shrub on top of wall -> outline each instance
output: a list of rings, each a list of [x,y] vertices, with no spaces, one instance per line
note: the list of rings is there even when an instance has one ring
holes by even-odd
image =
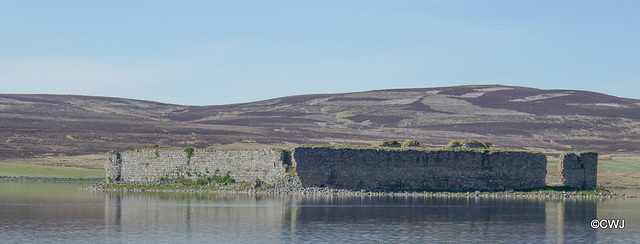
[[[408,147],[421,147],[421,143],[419,141],[415,140],[408,140],[406,141],[402,144],[402,146],[403,148]]]
[[[401,144],[396,140],[391,140],[389,141],[385,141],[378,146],[382,147],[401,147]]]
[[[491,142],[485,142],[483,143],[486,149],[487,148],[492,148],[490,147],[494,144]]]
[[[449,142],[446,146],[446,148],[460,148],[479,149],[485,149],[489,148],[492,144],[493,143],[487,142],[483,143],[476,140],[471,139],[469,140],[457,140]]]

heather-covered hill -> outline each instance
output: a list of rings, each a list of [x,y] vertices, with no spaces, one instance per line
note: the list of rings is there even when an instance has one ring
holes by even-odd
[[[474,139],[494,142],[496,146],[539,150],[552,153],[593,149],[605,154],[640,154],[640,100],[621,98],[593,92],[569,90],[550,90],[494,85],[384,90],[337,94],[320,94],[293,96],[240,104],[209,106],[186,106],[128,99],[63,95],[0,95],[0,159],[100,153],[108,151],[150,147],[155,144],[165,147],[231,147],[273,145],[286,147],[297,143],[352,144],[374,145],[384,140],[395,139],[399,140],[416,139],[428,146],[441,146],[454,139]]]

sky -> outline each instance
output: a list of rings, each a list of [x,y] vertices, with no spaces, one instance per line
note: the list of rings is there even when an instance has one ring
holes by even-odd
[[[339,0],[255,0],[111,0],[107,1],[65,0],[0,0],[0,93],[39,94],[69,94],[131,98],[187,105],[213,105],[249,102],[294,95],[324,93],[338,93],[397,88],[415,88],[481,84],[498,84],[550,89],[587,90],[640,100],[640,1],[569,1],[425,0],[421,1]]]

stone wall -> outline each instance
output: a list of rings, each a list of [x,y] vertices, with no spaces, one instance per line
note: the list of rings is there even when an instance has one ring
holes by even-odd
[[[253,181],[258,179],[271,184],[286,176],[286,165],[293,165],[303,187],[327,187],[349,189],[462,190],[484,189],[489,190],[544,188],[547,162],[544,154],[519,151],[487,151],[443,149],[439,150],[375,148],[359,148],[320,146],[302,146],[294,149],[292,154],[287,151],[270,149],[250,150],[195,150],[189,159],[183,149],[154,149],[136,150],[119,153],[111,152],[107,154],[108,159],[105,165],[108,178],[112,181],[131,182],[154,182],[172,172],[179,170],[187,170],[209,175],[218,170],[223,174],[229,171],[231,176],[238,181]]]
[[[254,181],[258,179],[268,183],[272,183],[285,176],[285,163],[289,162],[288,158],[290,157],[288,152],[272,149],[246,150],[223,150],[195,149],[189,159],[186,151],[182,149],[147,149],[127,151],[119,153],[111,152],[107,154],[108,159],[105,165],[107,176],[111,181],[134,182],[157,182],[159,178],[180,170],[194,173],[198,172],[206,176],[211,175],[218,169],[222,175],[230,170],[230,176],[239,181]],[[193,174],[192,178],[197,177]]]
[[[578,155],[572,152],[570,153],[564,153],[561,157],[559,168],[561,175],[561,184],[567,187],[585,189],[595,189],[597,185],[597,170],[598,154],[593,152],[583,152]]]
[[[105,164],[106,175],[106,179],[110,181],[111,182],[120,181],[121,179],[121,172],[122,164],[121,155],[119,152],[111,151],[107,153],[106,158],[107,156],[107,161]]]
[[[360,189],[395,189],[418,190],[459,190],[482,189],[492,190],[536,188],[545,186],[545,182],[547,161],[545,155],[537,153],[506,151],[494,151],[490,152],[466,150],[439,150],[387,149],[367,148],[361,149],[329,147],[310,147],[297,147],[293,153],[293,164],[303,186],[312,187],[326,187]]]

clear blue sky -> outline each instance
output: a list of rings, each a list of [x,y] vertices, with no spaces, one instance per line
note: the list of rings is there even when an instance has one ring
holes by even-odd
[[[549,89],[574,89],[595,91],[623,97],[640,98],[640,1],[462,1],[450,0],[428,1],[329,1],[278,0],[268,1],[145,0],[74,1],[70,0],[43,1],[0,0],[0,93],[39,93],[93,95],[133,98],[180,104],[209,105],[248,102],[290,95],[346,92],[393,88],[409,88],[477,84],[503,84]]]

